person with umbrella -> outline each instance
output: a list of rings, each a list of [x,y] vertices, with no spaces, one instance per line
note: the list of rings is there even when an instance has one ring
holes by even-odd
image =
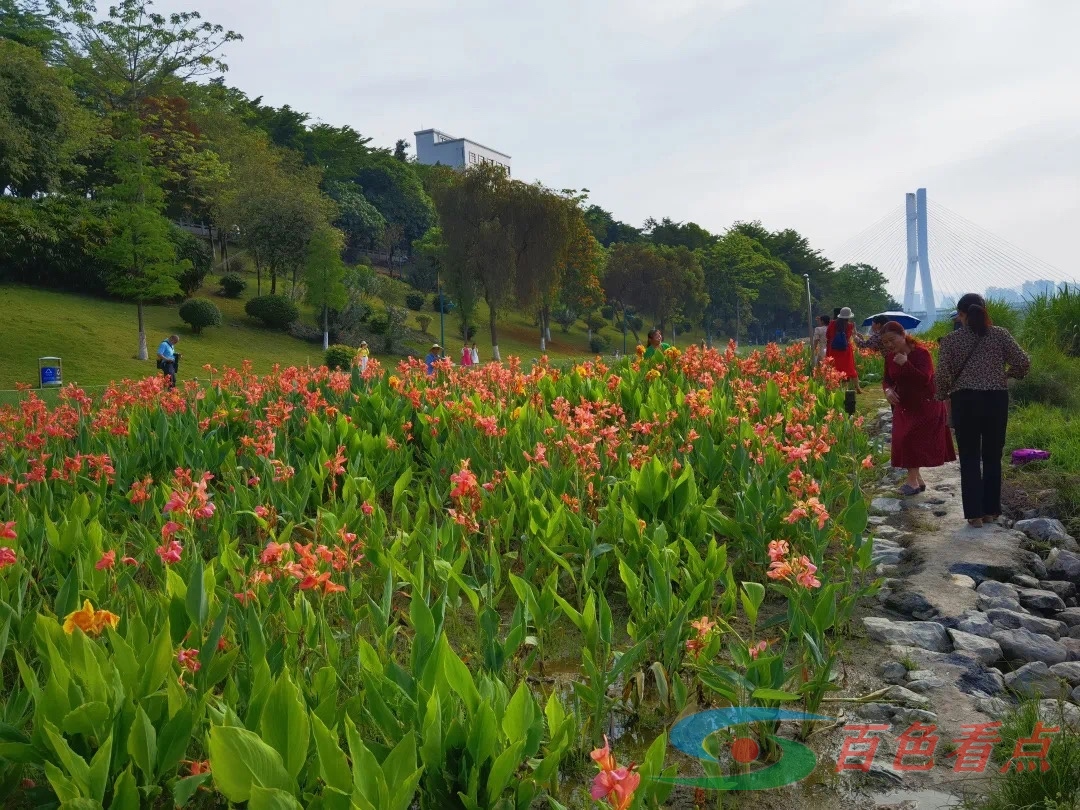
[[[883,314],[874,315],[870,320],[870,334],[864,337],[856,333],[854,337],[855,342],[859,349],[871,351],[884,352],[882,344],[882,333],[884,326],[890,322],[889,316]]]
[[[948,425],[944,404],[936,399],[937,392],[933,360],[928,350],[907,333],[899,323],[890,320],[879,331],[882,349],[885,354],[884,393],[893,408],[894,417],[891,444],[891,463],[894,468],[907,470],[907,480],[900,490],[902,496],[912,496],[925,491],[926,486],[920,471],[925,467],[938,467],[955,460],[956,456]]]

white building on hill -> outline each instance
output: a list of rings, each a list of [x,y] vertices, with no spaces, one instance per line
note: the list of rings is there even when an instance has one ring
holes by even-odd
[[[434,128],[415,132],[416,140],[416,155],[419,163],[429,165],[439,164],[461,169],[477,165],[490,164],[502,167],[509,177],[511,173],[511,157],[507,155],[464,138],[455,138]]]

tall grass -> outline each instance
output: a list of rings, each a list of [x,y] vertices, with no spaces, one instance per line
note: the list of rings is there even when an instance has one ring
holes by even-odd
[[[1022,336],[1024,343],[1033,349],[1055,350],[1073,357],[1080,357],[1080,290],[1067,286],[1052,295],[1042,294],[1030,300],[1023,324]]]

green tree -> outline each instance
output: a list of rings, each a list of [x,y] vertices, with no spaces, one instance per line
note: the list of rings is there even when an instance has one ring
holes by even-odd
[[[899,309],[899,304],[893,300],[887,289],[887,279],[877,268],[865,263],[843,265],[833,274],[831,292],[828,300],[834,308],[848,306],[861,319],[880,312]]]
[[[697,254],[684,247],[657,246],[650,243],[615,244],[609,253],[603,284],[607,298],[624,314],[623,321],[627,320],[626,313],[632,309],[652,317],[657,325],[663,328],[679,319],[698,320],[709,301],[701,264]]]
[[[8,40],[33,49],[45,57],[50,58],[55,57],[61,37],[56,28],[55,22],[43,8],[41,3],[30,0],[0,0],[0,40]]]
[[[539,185],[511,182],[506,219],[512,224],[511,233],[514,252],[514,291],[516,302],[521,309],[537,311],[541,330],[540,348],[543,352],[550,337],[551,310],[562,281],[563,263],[570,233],[569,223],[573,202]]]
[[[144,303],[177,296],[182,292],[178,278],[191,265],[188,260],[177,261],[175,245],[170,237],[170,223],[162,214],[164,202],[160,185],[148,160],[148,146],[141,137],[135,136],[117,142],[114,153],[114,163],[118,182],[106,194],[112,205],[109,215],[114,234],[102,251],[102,257],[108,264],[107,287],[109,292],[136,303],[139,339],[137,356],[141,361],[148,358],[144,319]]]
[[[335,228],[321,227],[315,231],[308,246],[304,276],[306,288],[305,301],[317,310],[321,310],[323,326],[323,351],[329,347],[329,314],[331,309],[341,311],[350,301],[345,283],[346,271],[341,255],[345,242],[344,235]]]
[[[615,219],[612,214],[599,206],[594,204],[587,207],[583,213],[586,221],[595,238],[606,248],[616,243],[629,243],[643,240],[641,230],[621,221]]]
[[[409,147],[407,141],[403,139],[398,139],[396,142],[393,154],[394,158],[402,162],[406,162],[408,159],[408,151]]]
[[[10,40],[0,39],[0,194],[6,189],[18,197],[58,191],[65,181],[78,175],[81,170],[77,160],[90,149],[96,134],[96,121],[81,106],[59,70],[48,65],[39,51]]]
[[[718,238],[694,222],[678,223],[666,217],[659,222],[651,218],[645,222],[645,229],[650,240],[656,244],[672,247],[685,247],[691,250],[705,249],[717,241]]]
[[[770,233],[758,222],[739,222],[732,226],[732,230],[742,233],[758,241],[772,256],[785,264],[798,282],[802,284],[804,275],[809,275],[812,297],[818,301],[826,300],[830,292],[834,270],[832,263],[817,250],[812,247],[807,239],[792,228]],[[796,321],[801,321],[801,317],[796,317]]]
[[[175,83],[226,72],[222,48],[230,42],[242,39],[237,33],[201,20],[199,12],[184,12],[165,15],[154,12],[152,0],[119,0],[102,19],[93,0],[58,0],[52,8],[68,33],[62,47],[64,60],[74,73],[81,88],[107,110],[135,115],[145,99],[162,95]]]
[[[393,159],[388,153],[380,152],[372,155],[354,179],[362,187],[364,196],[382,215],[388,226],[397,225],[401,226],[399,245],[409,246],[415,239],[420,239],[435,222],[435,210],[432,200],[427,194],[410,164]]]
[[[562,259],[557,307],[576,316],[588,315],[604,303],[604,292],[601,282],[605,259],[605,251],[591,231],[581,210],[575,206],[570,213],[567,244]]]
[[[345,256],[347,261],[354,262],[358,259],[360,250],[371,250],[382,241],[386,226],[386,221],[376,208],[364,197],[359,186],[351,182],[333,182],[326,185],[327,193],[337,204],[339,211],[335,224],[344,234],[346,239]]]
[[[705,308],[703,322],[707,338],[711,345],[714,330],[734,328],[736,334],[748,325],[752,316],[752,304],[763,294],[768,295],[768,284],[790,273],[784,264],[771,256],[759,242],[738,231],[732,230],[700,254],[709,303]]]

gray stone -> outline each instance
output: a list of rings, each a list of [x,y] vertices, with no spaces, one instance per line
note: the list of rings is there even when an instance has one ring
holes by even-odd
[[[890,687],[884,696],[891,702],[905,704],[922,709],[930,709],[931,705],[930,701],[926,698],[900,685],[895,685]]]
[[[910,622],[895,622],[884,618],[874,617],[865,617],[863,621],[869,635],[873,640],[883,643],[911,646],[936,652],[951,652],[951,645],[945,627],[938,623],[922,621]]]
[[[1011,713],[1014,709],[1013,705],[1004,699],[995,697],[979,699],[976,703],[976,708],[981,712],[994,719],[1002,719]]]
[[[1058,700],[1040,700],[1039,705],[1039,716],[1044,725],[1054,727],[1060,727],[1064,726],[1074,730],[1080,727],[1080,709],[1070,703],[1066,703]]]
[[[1077,588],[1075,584],[1066,581],[1044,580],[1040,580],[1038,588],[1053,592],[1063,600],[1067,600],[1071,599],[1077,595]]]
[[[1068,637],[1074,639],[1080,639],[1080,625],[1076,625],[1069,628]]]
[[[987,610],[987,618],[997,627],[1004,629],[1024,628],[1032,632],[1050,636],[1056,640],[1067,633],[1068,628],[1063,622],[1030,615],[1022,612],[998,609]]]
[[[1080,703],[1080,685],[1072,690],[1071,695],[1071,700],[1076,703]]]
[[[951,574],[950,576],[952,583],[962,588],[974,589],[976,586],[975,580],[968,576],[963,574]]]
[[[1025,628],[998,631],[991,637],[1001,646],[1004,659],[1011,661],[1037,662],[1049,665],[1060,663],[1068,660],[1068,651],[1065,646],[1049,636],[1033,633]]]
[[[1062,523],[1056,519],[1044,517],[1017,521],[1015,528],[1033,539],[1049,542],[1059,542],[1066,539],[1073,540]]]
[[[978,582],[988,580],[1008,581],[1015,573],[1014,568],[1002,565],[964,561],[952,564],[948,569],[949,573],[968,575]]]
[[[947,630],[956,652],[966,655],[986,665],[991,665],[1002,658],[1002,650],[999,644],[992,639],[960,630]]]
[[[1059,595],[1049,590],[1033,589],[1019,589],[1019,600],[1021,605],[1030,610],[1036,610],[1046,612],[1057,612],[1065,609],[1065,603]]]
[[[1050,667],[1050,672],[1056,676],[1060,677],[1069,682],[1070,686],[1080,686],[1080,662],[1068,662],[1059,663]]]
[[[902,532],[897,528],[884,524],[877,527],[876,528],[873,533],[875,537],[875,545],[880,538],[891,538],[901,536]]]
[[[931,618],[937,614],[936,608],[922,595],[911,591],[903,591],[901,592],[893,592],[885,601],[885,606],[903,615],[922,620]]]
[[[880,666],[880,670],[882,678],[885,682],[892,684],[902,683],[906,679],[907,673],[906,667],[898,662],[892,661],[887,661]]]
[[[1047,570],[1042,558],[1034,552],[1023,549],[1018,549],[1014,552],[1014,556],[1018,564],[1024,568],[1030,574],[1040,580],[1047,578]]]
[[[1071,607],[1057,613],[1054,618],[1065,623],[1071,627],[1080,626],[1080,608],[1076,607]]]
[[[927,679],[937,677],[935,672],[933,670],[925,669],[920,669],[918,670],[912,670],[907,672],[906,679],[910,681],[926,680]]]
[[[987,580],[980,583],[976,589],[977,594],[984,597],[991,598],[1003,598],[1017,600],[1018,588],[1013,585],[992,580]]]
[[[897,708],[888,704],[876,703],[868,703],[857,706],[853,711],[859,718],[875,723],[889,723]]]
[[[1046,663],[1042,661],[1033,661],[1016,670],[1005,675],[1006,688],[1025,698],[1050,698],[1054,699],[1067,696],[1069,691],[1063,683],[1061,679],[1051,673]]]
[[[1000,610],[1006,610],[1016,612],[1022,612],[1024,609],[1017,599],[1002,597],[994,597],[978,596],[978,608],[983,611]]]
[[[936,724],[938,719],[938,715],[931,711],[906,707],[898,707],[893,715],[893,721],[903,727],[908,727],[917,722],[925,724]]]
[[[1061,581],[1080,582],[1080,554],[1062,549],[1052,549],[1046,560],[1046,578]]]
[[[1070,638],[1064,638],[1059,641],[1066,649],[1069,661],[1080,661],[1080,639]]]
[[[873,499],[870,506],[872,511],[878,515],[895,515],[900,513],[902,509],[902,502],[895,498],[879,497]]]
[[[907,688],[919,694],[924,694],[933,690],[942,688],[946,686],[946,682],[941,678],[935,676],[909,682]]]
[[[1023,588],[1039,588],[1039,580],[1035,577],[1025,574],[1017,574],[1011,578],[1011,583]]]
[[[977,611],[966,611],[957,623],[957,629],[970,634],[989,638],[997,629],[989,620],[985,613]]]

